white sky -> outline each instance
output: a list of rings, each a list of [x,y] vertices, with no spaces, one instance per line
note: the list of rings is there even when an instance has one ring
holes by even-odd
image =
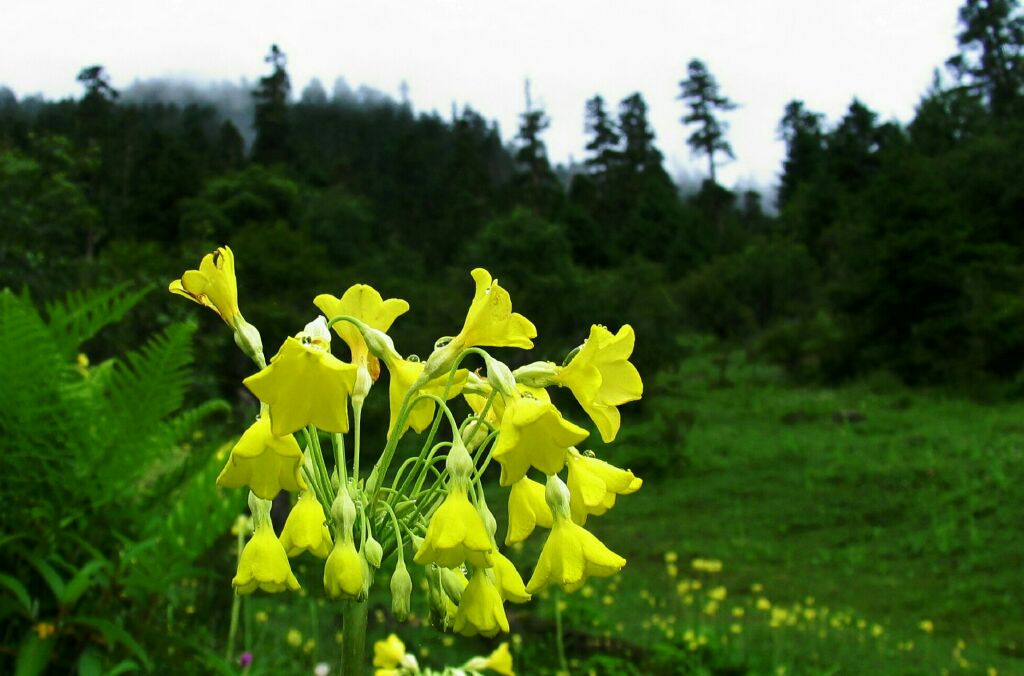
[[[736,160],[720,172],[723,183],[774,184],[784,151],[775,134],[786,101],[799,98],[834,122],[855,95],[886,118],[909,119],[935,68],[955,51],[956,13],[962,0],[537,0],[311,0],[307,1],[227,0],[0,0],[0,80],[20,96],[40,91],[50,99],[81,93],[74,77],[82,66],[104,64],[116,88],[124,88],[136,79],[173,76],[207,80],[253,81],[267,71],[262,59],[274,41],[287,53],[295,94],[317,76],[329,92],[337,75],[354,88],[364,84],[398,97],[400,82],[406,80],[416,110],[437,110],[447,117],[453,102],[470,104],[488,118],[498,120],[506,141],[514,134],[523,105],[523,81],[531,78],[534,101],[543,104],[553,122],[545,138],[553,161],[584,158],[583,106],[595,92],[614,104],[637,89],[646,98],[660,147],[673,174],[704,172],[705,162],[690,155],[681,123],[683,104],[675,99],[689,59],[703,59],[727,95],[742,107],[727,116]]]

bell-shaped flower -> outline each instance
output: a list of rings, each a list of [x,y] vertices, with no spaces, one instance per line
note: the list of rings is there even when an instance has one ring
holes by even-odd
[[[281,490],[294,491],[306,490],[306,485],[300,474],[303,458],[301,450],[292,436],[279,437],[272,434],[269,416],[262,415],[246,431],[231,451],[228,461],[216,480],[217,485],[227,488],[239,488],[247,485],[259,498],[272,501]]]
[[[349,316],[359,320],[371,328],[384,332],[388,330],[397,317],[408,311],[410,305],[404,300],[395,298],[384,300],[380,293],[370,286],[363,284],[356,284],[347,289],[340,299],[330,294],[319,294],[314,300],[314,304],[330,319],[343,315]],[[379,365],[371,354],[359,329],[349,321],[340,321],[333,325],[334,329],[350,349],[353,363],[358,365],[367,363],[375,381],[379,370]]]
[[[621,469],[601,460],[580,453],[575,449],[570,449],[568,459],[568,479],[567,483],[570,494],[570,510],[573,521],[580,525],[584,525],[588,515],[601,515],[613,506],[617,495],[625,495],[637,492],[644,482],[630,471]]]
[[[171,292],[183,296],[218,313],[229,326],[233,326],[240,315],[237,298],[237,288],[233,253],[229,247],[224,246],[203,257],[198,270],[187,270],[180,279],[172,281],[167,289]]]
[[[390,405],[390,418],[388,437],[390,437],[398,422],[403,401],[412,386],[418,382],[425,369],[425,363],[396,358],[388,358],[386,362],[390,375],[389,391]],[[436,409],[436,402],[428,397],[420,400],[413,406],[406,419],[404,427],[399,433],[403,434],[410,426],[419,434],[431,425]],[[447,372],[419,386],[418,393],[443,397],[449,376]],[[448,392],[449,399],[459,395],[466,381],[467,375],[466,369],[458,369]]]
[[[280,536],[280,540],[289,557],[296,557],[306,550],[319,558],[327,558],[334,547],[330,532],[326,525],[326,519],[323,507],[311,491],[304,491],[290,512]]]
[[[533,531],[538,526],[551,529],[553,523],[552,511],[545,501],[545,489],[543,485],[526,477],[524,477],[512,485],[509,495],[508,506],[508,527],[505,544],[509,545],[524,541]]]
[[[533,348],[532,338],[537,336],[535,325],[521,314],[512,311],[511,299],[507,291],[484,269],[477,268],[471,271],[476,287],[474,296],[462,328],[459,333],[444,345],[437,348],[427,361],[427,372],[432,378],[447,372],[461,351],[469,347],[479,346]]]
[[[494,671],[502,676],[514,676],[512,656],[510,652],[508,643],[503,642],[487,657],[480,656],[472,658],[466,662],[463,668],[468,671],[481,672],[488,670]]]
[[[593,535],[571,520],[569,512],[570,495],[567,487],[557,476],[551,475],[545,488],[545,497],[554,517],[554,523],[530,580],[526,586],[527,592],[533,594],[551,585],[559,585],[567,592],[572,592],[582,587],[589,576],[606,577],[618,572],[627,563],[624,559],[610,550]]]
[[[240,556],[236,575],[231,582],[239,594],[249,594],[258,589],[273,593],[289,590],[296,591],[300,586],[290,567],[285,549],[275,535],[269,517],[257,521],[254,535],[245,546]]]
[[[297,431],[310,424],[332,433],[348,432],[347,398],[354,388],[357,366],[340,361],[315,341],[288,337],[268,367],[242,381],[258,399],[270,406],[270,419],[273,435],[284,436]]]
[[[414,557],[416,563],[422,565],[433,563],[443,567],[453,568],[467,562],[476,567],[490,567],[492,563],[492,540],[478,510],[471,504],[464,485],[457,481],[452,481],[445,499],[432,515],[424,538]]]
[[[632,327],[628,324],[622,326],[615,336],[603,326],[594,325],[587,340],[568,365],[561,369],[553,380],[558,384],[569,388],[595,424],[605,442],[613,441],[622,422],[617,406],[641,398],[643,390],[642,380],[635,367],[628,360],[634,348],[635,336]]]
[[[476,568],[463,594],[455,616],[454,631],[467,636],[482,635],[486,637],[493,637],[500,631],[509,633],[509,625],[499,590],[485,568]]]
[[[563,419],[558,410],[551,403],[520,395],[508,402],[501,421],[500,432],[491,457],[501,465],[500,485],[510,486],[524,477],[531,466],[549,475],[557,474],[564,466],[568,449],[584,440],[589,434],[585,429]]]
[[[361,598],[364,588],[364,566],[351,538],[352,537],[340,537],[335,543],[331,552],[327,559],[324,570],[324,588],[329,598]]]
[[[414,656],[406,652],[405,644],[392,632],[386,639],[375,642],[374,647],[374,653],[373,666],[383,670],[392,669],[398,673],[399,669],[417,670],[418,666],[417,661]]]
[[[521,576],[511,561],[496,550],[493,554],[494,560],[494,566],[491,570],[494,576],[496,585],[502,600],[507,600],[516,603],[525,603],[531,599],[531,594],[527,592]]]

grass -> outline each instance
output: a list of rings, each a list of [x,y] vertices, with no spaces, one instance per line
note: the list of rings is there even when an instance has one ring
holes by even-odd
[[[748,363],[739,353],[724,359],[697,349],[675,370],[649,380],[643,409],[609,448],[596,448],[600,457],[635,470],[646,482],[638,494],[622,497],[608,515],[589,519],[587,526],[630,562],[621,575],[596,581],[564,600],[565,643],[574,673],[616,674],[635,673],[994,673],[1024,673],[1024,588],[1022,584],[1024,504],[1019,487],[1024,476],[1024,403],[989,405],[943,394],[911,391],[881,378],[837,389],[792,387],[772,368]],[[251,673],[309,673],[317,658],[335,662],[339,609],[311,598],[281,596],[254,599],[249,609],[249,642],[257,654]],[[420,622],[398,625],[390,618],[386,564],[375,586],[370,640],[397,631],[424,665],[459,664],[473,654],[487,654],[498,642],[442,636]],[[558,598],[546,595],[525,606],[508,606],[518,673],[555,673],[554,611]],[[528,573],[542,541],[540,533],[512,555]],[[321,597],[318,562],[309,560],[303,582],[311,597]],[[490,504],[501,522],[505,491],[494,491]],[[285,641],[289,629],[299,629],[304,638],[293,646]],[[416,595],[413,610],[425,616],[425,599]],[[698,563],[694,559],[720,561],[721,570]],[[567,416],[579,419],[573,404],[565,404]]]

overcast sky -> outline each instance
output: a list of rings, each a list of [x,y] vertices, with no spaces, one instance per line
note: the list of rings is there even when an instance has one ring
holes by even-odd
[[[401,81],[406,81],[416,110],[437,110],[447,116],[453,102],[471,105],[487,117],[498,120],[505,140],[515,134],[517,117],[524,107],[523,81],[531,79],[534,100],[544,106],[553,122],[545,138],[553,161],[584,158],[583,109],[585,100],[597,92],[613,103],[638,90],[646,97],[660,148],[673,175],[703,173],[705,164],[686,149],[678,84],[691,57],[704,60],[726,94],[742,107],[728,115],[730,140],[738,158],[721,171],[722,182],[769,185],[776,181],[783,151],[775,133],[785,102],[798,97],[834,122],[855,95],[886,118],[908,120],[935,67],[955,51],[956,14],[962,0],[678,0],[672,1],[536,0],[313,0],[291,3],[256,0],[94,0],[0,0],[0,80],[20,96],[40,92],[52,99],[81,93],[74,77],[83,65],[104,64],[118,89],[137,79],[172,76],[206,80],[254,81],[267,70],[262,59],[273,41],[285,51],[296,95],[315,76],[330,91],[335,78],[342,75],[353,88],[366,84],[398,98]]]

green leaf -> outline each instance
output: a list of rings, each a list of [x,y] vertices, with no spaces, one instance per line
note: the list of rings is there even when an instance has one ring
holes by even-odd
[[[88,647],[80,656],[78,663],[78,672],[79,676],[103,676],[103,661],[99,651],[92,647]]]
[[[27,616],[30,618],[34,617],[32,600],[30,595],[27,590],[21,582],[14,578],[5,574],[0,574],[0,584],[13,593],[24,609]]]
[[[51,565],[36,555],[27,554],[25,557],[29,562],[40,574],[49,586],[55,598],[59,601],[63,597],[65,584],[61,577]]]
[[[100,632],[108,643],[122,645],[130,650],[142,663],[147,671],[152,669],[152,662],[147,653],[130,634],[121,627],[103,618],[79,615],[68,618],[68,623],[81,625],[92,628]]]
[[[63,592],[58,599],[60,604],[65,607],[73,606],[92,583],[92,576],[98,571],[106,567],[108,563],[98,560],[92,560],[79,569],[72,578],[65,586]]]
[[[47,639],[40,639],[34,630],[30,630],[23,641],[16,657],[15,676],[34,676],[43,672],[56,645],[56,641],[52,637]]]

